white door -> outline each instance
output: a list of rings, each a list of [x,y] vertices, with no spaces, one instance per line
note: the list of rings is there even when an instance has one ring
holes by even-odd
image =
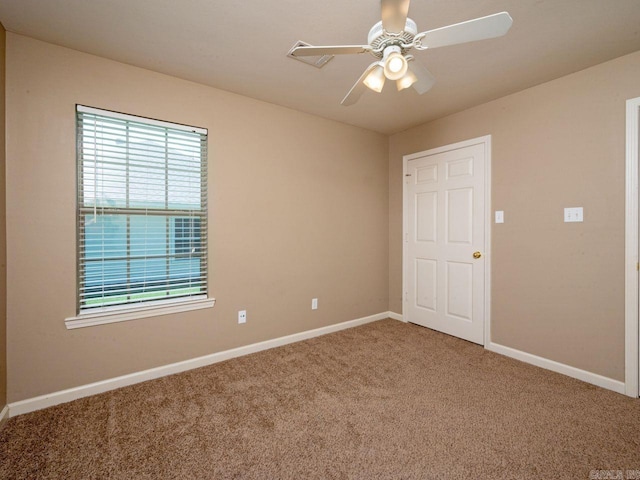
[[[485,172],[486,164],[485,153],[489,140],[485,138],[478,141],[454,145],[405,157],[405,166],[404,299],[403,315],[405,320],[477,343],[484,344],[485,312]]]

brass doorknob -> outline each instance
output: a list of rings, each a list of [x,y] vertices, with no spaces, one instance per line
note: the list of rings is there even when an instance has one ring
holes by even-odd
[[[477,259],[481,258],[482,254],[478,251],[477,251],[473,253],[473,257],[476,259]]]

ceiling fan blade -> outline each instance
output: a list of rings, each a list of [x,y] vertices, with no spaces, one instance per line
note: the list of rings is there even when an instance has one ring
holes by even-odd
[[[499,13],[463,22],[440,28],[424,32],[417,35],[422,37],[421,42],[424,47],[433,48],[492,38],[498,37],[507,33],[514,21],[507,12]]]
[[[383,27],[387,32],[394,33],[402,32],[405,28],[410,2],[410,0],[381,0],[381,9],[382,23]]]
[[[416,90],[418,94],[422,95],[432,88],[436,81],[435,77],[431,74],[427,68],[415,61],[410,60],[408,64],[408,68],[415,74],[418,80],[411,86]]]
[[[356,103],[367,88],[364,81],[368,74],[380,63],[376,61],[367,67],[363,73],[344,98],[341,102],[341,105],[346,106],[352,105]]]
[[[308,56],[329,55],[352,54],[357,54],[367,52],[371,50],[371,46],[349,45],[342,45],[340,46],[299,46],[291,50],[291,55],[296,56]]]

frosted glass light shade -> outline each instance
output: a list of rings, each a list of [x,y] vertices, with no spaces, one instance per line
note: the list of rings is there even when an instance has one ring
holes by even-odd
[[[385,58],[384,65],[384,75],[390,80],[397,80],[403,77],[407,71],[408,67],[408,62],[401,53],[397,52],[392,52]]]
[[[385,75],[384,68],[380,65],[376,66],[363,81],[366,86],[375,92],[380,93],[384,87],[385,79]]]
[[[400,91],[407,88],[411,86],[417,81],[417,77],[413,71],[409,68],[404,76],[396,81],[397,90]]]

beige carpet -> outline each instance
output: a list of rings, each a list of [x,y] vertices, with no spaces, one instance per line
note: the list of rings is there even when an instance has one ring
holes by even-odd
[[[0,434],[0,479],[114,479],[463,479],[573,479],[610,478],[595,470],[621,470],[624,479],[636,469],[640,479],[640,401],[497,355],[472,344],[410,324],[386,320],[84,399],[10,419]]]

